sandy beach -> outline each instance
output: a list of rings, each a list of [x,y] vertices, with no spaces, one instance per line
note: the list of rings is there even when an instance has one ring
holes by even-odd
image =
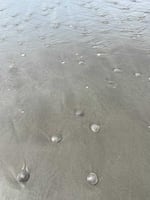
[[[78,1],[72,0],[47,0],[43,1],[37,0],[23,1],[7,0],[0,2],[0,135],[0,200],[7,200],[92,200],[150,200],[150,194],[150,59],[150,2],[146,0],[82,0]],[[22,182],[17,179],[24,163],[26,163],[26,169],[30,175],[29,180]],[[98,181],[95,185],[86,179],[91,172],[96,174]]]

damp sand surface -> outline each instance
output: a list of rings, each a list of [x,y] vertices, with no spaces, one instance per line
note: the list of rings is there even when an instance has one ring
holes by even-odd
[[[150,3],[145,0],[115,1],[111,0],[77,1],[73,0],[53,1],[47,0],[43,2],[34,0],[28,2],[22,1],[6,0],[0,6],[0,139],[0,199],[5,200],[46,200],[50,199],[55,200],[97,199],[110,200],[150,200],[150,161],[149,157],[150,151],[150,111],[149,107],[150,101],[150,30],[148,25],[150,18]],[[17,181],[17,177],[20,172],[25,161],[30,177],[24,184]]]

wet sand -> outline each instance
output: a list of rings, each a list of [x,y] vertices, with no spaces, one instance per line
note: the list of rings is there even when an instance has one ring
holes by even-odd
[[[5,200],[67,200],[83,199],[90,200],[150,200],[150,194],[150,111],[149,107],[150,101],[150,52],[149,23],[150,4],[147,0],[127,1],[107,1],[103,0],[85,1],[66,0],[62,1],[21,1],[7,0],[0,5],[0,43],[0,163],[0,199]],[[26,184],[17,182],[16,178],[21,168],[25,160],[30,173],[30,177]],[[90,172],[95,172],[99,180],[98,185],[91,185],[85,180]],[[96,134],[89,129],[92,124],[100,125],[100,131]],[[61,135],[62,139],[59,143],[51,141],[51,137]],[[83,111],[83,116],[75,115],[75,111]]]

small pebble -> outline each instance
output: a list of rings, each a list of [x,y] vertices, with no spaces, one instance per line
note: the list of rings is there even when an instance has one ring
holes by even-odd
[[[23,183],[28,181],[30,177],[30,176],[29,172],[22,170],[17,176],[17,178],[18,182],[22,182]]]
[[[79,61],[78,63],[79,65],[84,64],[84,61]]]
[[[61,64],[65,64],[65,61],[61,61]]]
[[[21,171],[17,176],[17,181],[23,183],[27,182],[29,180],[30,176],[30,174],[27,167],[26,166],[25,164],[24,166],[21,170]]]
[[[91,131],[95,133],[98,133],[100,130],[100,125],[96,124],[92,124],[90,127]]]
[[[121,72],[121,69],[119,68],[114,68],[113,71],[119,73],[117,72]]]
[[[51,142],[56,143],[60,143],[61,142],[63,138],[62,139],[62,135],[58,134],[57,135],[53,135],[51,138]]]
[[[77,117],[80,116],[84,116],[84,112],[81,110],[76,110],[75,114]]]
[[[25,53],[22,53],[21,56],[24,57],[25,57]]]
[[[97,176],[96,173],[92,172],[90,173],[89,173],[87,177],[87,181],[90,185],[94,185],[98,184],[98,180],[99,181]]]
[[[136,77],[140,77],[141,75],[141,73],[137,72],[135,74]]]
[[[9,65],[9,69],[13,69],[15,67],[14,63]]]
[[[100,57],[101,55],[101,53],[97,53],[97,56]]]

